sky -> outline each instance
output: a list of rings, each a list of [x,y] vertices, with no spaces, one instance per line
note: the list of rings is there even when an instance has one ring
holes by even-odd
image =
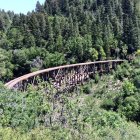
[[[29,11],[30,11],[34,10],[37,2],[38,1],[42,4],[43,4],[45,0],[0,0],[0,9],[4,9],[6,11],[10,10],[15,12],[16,13],[24,13],[25,14]]]

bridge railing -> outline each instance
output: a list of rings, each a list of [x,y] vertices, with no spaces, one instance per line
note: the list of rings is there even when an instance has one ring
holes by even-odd
[[[97,73],[104,73],[104,72],[108,73],[111,69],[115,69],[117,64],[124,62],[124,60],[109,60],[105,61],[99,61],[83,63],[74,64],[61,66],[41,70],[24,75],[9,82],[5,84],[6,87],[10,89],[14,89],[24,91],[26,90],[29,84],[36,85],[38,85],[39,80],[36,80],[39,78],[43,80],[44,81],[49,82],[49,79],[52,79],[54,87],[59,91],[63,84],[63,87],[68,88],[84,82],[85,80],[89,79],[91,75],[95,75]]]

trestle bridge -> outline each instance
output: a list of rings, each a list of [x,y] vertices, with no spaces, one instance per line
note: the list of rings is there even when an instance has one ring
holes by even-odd
[[[106,61],[99,61],[83,63],[74,64],[61,66],[41,70],[24,75],[9,82],[5,84],[6,87],[10,89],[24,91],[26,91],[29,86],[30,85],[31,85],[36,88],[37,88],[40,83],[42,82],[43,84],[45,83],[44,89],[45,87],[47,91],[48,85],[50,86],[50,85],[57,91],[64,91],[76,86],[77,85],[81,84],[97,74],[109,73],[113,68],[115,71],[116,66],[124,62],[124,60],[108,60]]]

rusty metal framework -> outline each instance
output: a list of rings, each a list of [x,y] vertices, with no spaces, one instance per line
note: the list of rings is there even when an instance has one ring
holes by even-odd
[[[62,91],[70,89],[71,87],[75,87],[76,85],[81,84],[85,81],[87,81],[92,75],[92,77],[96,75],[95,74],[99,73],[98,74],[108,73],[113,69],[115,69],[117,65],[125,61],[123,60],[109,60],[105,61],[97,61],[93,62],[81,63],[69,65],[62,66],[51,68],[46,69],[38,71],[31,73],[25,75],[10,81],[11,82],[6,83],[5,86],[10,89],[18,90],[22,91],[26,91],[29,85],[34,85],[32,86],[36,87],[41,83],[43,83],[45,88],[47,89],[47,85],[49,84],[53,86],[53,88],[57,90],[58,91]]]

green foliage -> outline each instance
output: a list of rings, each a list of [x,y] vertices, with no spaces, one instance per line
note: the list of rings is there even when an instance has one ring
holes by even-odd
[[[136,75],[134,78],[134,85],[137,87],[135,88],[140,88],[140,75]]]
[[[124,0],[118,2],[117,0],[105,2],[100,1],[96,0],[92,1],[80,0],[76,1],[62,0],[64,1],[58,0],[57,2],[48,0],[41,4],[38,1],[34,12],[31,12],[26,15],[22,14],[15,14],[11,12],[0,11],[0,47],[7,51],[11,53],[11,56],[8,65],[9,65],[8,74],[10,78],[13,76],[15,77],[36,70],[53,66],[60,65],[67,63],[76,63],[90,61],[121,58],[122,60],[129,57],[126,55],[132,54],[139,49],[140,45],[140,28],[138,7],[139,3],[138,1],[132,1],[132,2]],[[122,69],[121,73],[125,76],[129,76],[129,71]],[[44,65],[39,64],[33,64],[39,57]],[[11,62],[15,68],[14,70],[10,67],[12,67]],[[7,56],[6,51],[3,55]],[[58,63],[56,62],[60,59]],[[123,15],[127,15],[124,17]]]
[[[133,60],[133,64],[136,70],[136,68],[139,68],[140,64],[140,57],[138,56]]]
[[[106,2],[101,0],[75,0],[77,1],[61,0],[54,1],[50,0],[46,0],[43,6],[37,1],[36,11],[32,12],[27,15],[19,14],[15,14],[11,12],[0,11],[0,80],[5,81],[32,71],[65,64],[99,60],[120,58],[124,59],[129,57],[127,55],[132,54],[136,51],[136,55],[139,56],[140,38],[139,5],[139,1],[122,0],[122,1],[115,0]],[[44,86],[49,83],[42,83],[36,87],[29,87],[27,92],[23,93],[7,90],[0,84],[0,139],[8,140],[15,139],[31,140],[46,139],[53,140],[71,139],[75,140],[80,139],[94,140],[103,139],[107,140],[116,139],[140,139],[140,131],[136,124],[129,123],[126,119],[134,121],[140,122],[140,109],[139,80],[140,70],[139,68],[140,62],[138,57],[131,65],[127,62],[117,67],[115,74],[116,84],[112,78],[109,82],[107,77],[101,84],[99,75],[95,74],[95,79],[94,88],[89,85],[84,85],[81,90],[74,93],[58,94],[51,85],[47,85],[47,92]],[[80,94],[82,90],[86,94]],[[94,95],[92,94],[94,90]]]
[[[90,86],[91,85],[86,84],[88,85],[84,85],[83,90],[84,93],[87,94],[91,94],[93,92]]]
[[[138,118],[136,118],[138,114],[138,112],[140,108],[139,109],[139,104],[136,98],[132,96],[128,97],[126,97],[122,105],[119,106],[118,112],[122,113],[124,115],[131,120],[135,120]]]
[[[95,78],[95,83],[98,83],[99,81],[99,74],[96,74],[94,78]]]
[[[126,118],[132,121],[139,121],[139,114],[140,106],[139,98],[140,100],[139,94],[136,94],[136,89],[131,81],[126,81],[124,82],[118,92],[112,90],[117,88],[113,80],[111,79],[104,76],[102,78],[104,82],[94,83],[87,84],[73,92],[74,93],[59,94],[55,91],[51,85],[47,86],[49,93],[44,90],[45,83],[41,82],[38,87],[34,87],[30,86],[27,92],[24,93],[14,92],[7,90],[1,86],[0,95],[0,108],[1,112],[0,121],[1,126],[0,131],[0,135],[4,140],[11,139],[37,139],[48,139],[52,140],[65,139],[88,139],[86,140],[95,139],[125,139],[127,136],[127,139],[132,139],[139,138],[139,129],[136,124],[134,124],[127,122]],[[111,80],[112,85],[107,86],[109,81]],[[86,94],[81,94],[81,91],[85,93]],[[99,93],[101,90],[102,94]],[[109,110],[105,111],[104,109]],[[100,94],[100,96],[97,95]]]
[[[9,127],[5,127],[7,128],[0,128],[0,138],[3,140],[22,140],[20,139],[25,140],[33,140],[31,139],[38,140],[44,140],[42,139],[49,140],[53,140],[53,138],[50,133],[50,130],[46,129],[43,127],[41,127],[37,128],[26,134],[19,133],[21,132],[17,130],[19,129],[15,130]]]
[[[123,63],[122,65],[118,65],[117,68],[116,72],[115,73],[116,78],[119,78],[120,80],[124,80],[122,79],[130,77],[133,71],[133,70],[129,63],[127,62]]]
[[[93,48],[89,48],[89,53],[91,61],[93,61],[98,59],[98,54],[97,50]]]
[[[123,89],[123,91],[126,96],[133,95],[134,93],[135,88],[133,83],[129,82],[130,81],[125,81],[122,87]]]
[[[120,66],[116,73],[118,74],[118,71],[122,71],[123,68],[124,70],[124,66],[126,67],[129,72],[129,75],[126,76],[126,73],[125,76],[121,73],[119,72],[122,77],[122,81],[121,86],[118,92],[110,92],[110,93],[103,101],[101,107],[105,108],[107,110],[111,110],[116,111],[127,118],[128,120],[135,121],[139,122],[140,120],[139,119],[140,115],[139,113],[140,109],[140,105],[139,98],[140,98],[139,91],[139,69],[137,63],[138,58],[137,57],[134,63],[133,61],[131,65],[126,64],[121,66]],[[119,77],[118,77],[119,79],[121,78]],[[116,74],[115,75],[116,77]]]
[[[107,110],[113,110],[115,107],[116,106],[114,101],[111,97],[111,99],[107,99],[102,103],[102,107],[106,109]]]
[[[8,52],[3,49],[0,48],[0,80],[4,80],[7,79],[8,81],[8,79],[13,77],[13,75],[12,71],[14,67],[14,65],[10,62],[12,58],[11,56],[11,52]]]
[[[0,121],[1,126],[6,127],[10,127],[14,128],[18,127],[19,128],[23,128],[20,130],[26,131],[33,128],[37,126],[43,121],[39,116],[41,116],[49,110],[49,106],[44,98],[44,95],[38,92],[32,91],[23,94],[16,92],[8,91],[3,88],[0,91],[0,101],[1,105],[0,108],[1,112]],[[42,102],[45,104],[40,104]]]
[[[47,67],[52,67],[61,65],[66,63],[64,55],[62,53],[54,52],[56,53],[51,54],[53,53],[48,53],[46,57],[45,56],[44,66]]]
[[[140,50],[137,50],[136,55],[140,56],[138,55],[140,55]]]

